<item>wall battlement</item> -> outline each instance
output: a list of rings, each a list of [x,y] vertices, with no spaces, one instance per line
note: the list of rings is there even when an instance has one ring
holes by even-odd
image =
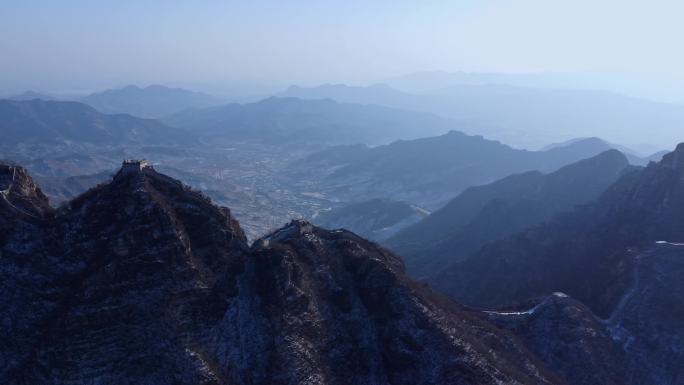
[[[139,160],[129,159],[123,160],[121,172],[125,175],[133,173],[137,173],[150,166],[148,162],[144,159]]]

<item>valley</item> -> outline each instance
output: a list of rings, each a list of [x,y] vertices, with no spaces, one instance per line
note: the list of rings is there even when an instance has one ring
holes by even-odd
[[[342,383],[348,372],[358,383],[425,384],[583,384],[678,385],[682,306],[681,283],[684,145],[647,155],[596,137],[570,139],[535,150],[520,149],[473,133],[478,128],[431,114],[335,102],[272,97],[256,102],[192,108],[156,119],[99,111],[83,103],[39,99],[0,101],[0,128],[9,139],[0,144],[0,257],[3,295],[0,308],[18,315],[3,319],[7,333],[0,335],[1,378],[18,385],[96,381],[114,385],[130,377],[165,385],[167,376],[198,384],[259,383]],[[148,165],[124,173],[120,162],[142,160]],[[118,370],[111,370],[99,356],[115,360]],[[130,351],[138,351],[140,362],[127,359]],[[139,94],[148,88],[124,89]]]
[[[0,0],[0,385],[684,385],[684,55],[681,51],[683,2],[674,0],[260,1]]]

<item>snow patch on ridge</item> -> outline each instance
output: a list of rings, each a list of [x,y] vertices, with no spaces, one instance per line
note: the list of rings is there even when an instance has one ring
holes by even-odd
[[[660,240],[662,241],[657,241],[654,243],[659,244],[664,244],[674,246],[684,246],[684,243],[679,243],[664,241]]]

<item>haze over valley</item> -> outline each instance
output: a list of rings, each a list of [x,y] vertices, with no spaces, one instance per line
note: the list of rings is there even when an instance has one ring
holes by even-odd
[[[41,1],[0,5],[0,284],[0,384],[50,384],[249,385],[274,384],[436,384],[684,385],[684,72],[684,56],[674,48],[682,34],[681,5],[673,1],[548,2],[539,0],[465,2],[216,2],[49,2]]]

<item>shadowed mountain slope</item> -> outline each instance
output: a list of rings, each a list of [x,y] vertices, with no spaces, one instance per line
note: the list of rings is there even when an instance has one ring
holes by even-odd
[[[635,261],[630,250],[649,246],[660,239],[678,243],[684,240],[684,145],[681,144],[658,163],[651,163],[648,167],[628,172],[605,191],[596,203],[556,217],[548,222],[501,241],[490,244],[465,261],[455,264],[431,280],[434,285],[467,304],[479,306],[488,306],[504,304],[557,291],[562,291],[583,302],[601,316],[606,316],[616,307],[620,297],[630,284],[632,271]]]
[[[530,350],[536,352],[546,365],[562,375],[568,383],[585,384],[659,384],[678,385],[684,383],[684,354],[682,348],[684,332],[681,320],[684,315],[684,285],[681,277],[684,272],[684,250],[682,245],[661,241],[638,252],[632,252],[635,261],[630,286],[623,292],[618,305],[607,318],[600,318],[584,305],[562,293],[555,293],[534,302],[511,308],[488,312],[492,321],[519,336]]]
[[[420,208],[403,202],[386,199],[374,199],[367,201],[354,203],[325,212],[318,216],[313,220],[316,224],[326,228],[334,229],[343,228],[354,232],[366,238],[378,241],[386,239],[402,229],[415,223],[426,217],[430,213]]]
[[[397,141],[388,145],[365,149],[356,146],[334,147],[310,156],[292,168],[299,171],[306,170],[313,172],[327,171],[320,178],[321,188],[338,199],[354,201],[354,197],[362,196],[368,198],[390,198],[414,203],[430,209],[440,206],[469,187],[487,184],[513,174],[531,171],[552,172],[561,167],[598,154],[604,149],[584,146],[581,142],[545,151],[530,151],[515,149],[499,142],[452,131],[444,135],[407,141]]]
[[[242,231],[227,209],[214,206],[205,196],[149,168],[124,167],[110,182],[91,189],[56,212],[49,211],[46,200],[21,168],[7,165],[0,169],[3,185],[11,191],[8,199],[3,192],[0,273],[0,378],[4,384],[68,383],[112,385],[125,383],[172,384],[542,384],[560,383],[516,338],[489,323],[482,315],[465,309],[406,278],[401,260],[386,250],[347,231],[327,231],[298,220],[248,247]]]
[[[546,174],[536,171],[513,175],[484,186],[471,187],[423,220],[404,229],[386,242],[389,247],[404,257],[410,272],[415,276],[422,277],[438,274],[450,264],[466,258],[487,243],[500,239],[546,221],[561,212],[571,210],[577,205],[588,203],[597,198],[626,171],[629,165],[625,156],[616,150],[609,150],[593,157],[565,166],[554,172]]]

